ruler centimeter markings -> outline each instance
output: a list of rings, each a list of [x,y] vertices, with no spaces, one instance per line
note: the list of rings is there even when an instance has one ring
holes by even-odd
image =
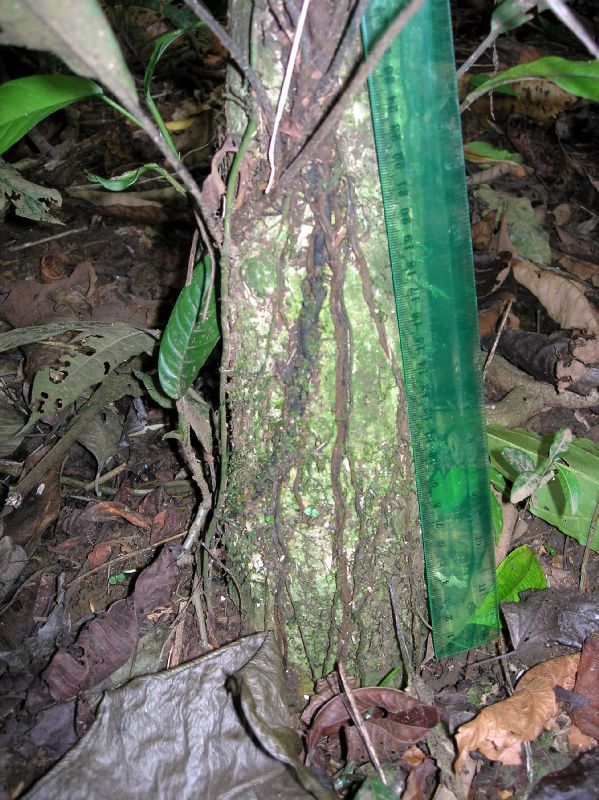
[[[437,658],[447,657],[496,639],[499,633],[492,526],[476,300],[462,144],[448,0],[427,0],[392,44],[369,78],[370,99],[399,327],[423,540],[434,647]],[[367,54],[408,0],[371,0],[361,23],[364,48]]]

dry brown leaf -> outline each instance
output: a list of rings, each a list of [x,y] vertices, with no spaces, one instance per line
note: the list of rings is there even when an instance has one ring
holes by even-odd
[[[473,720],[461,726],[456,733],[458,752],[455,768],[458,774],[467,763],[469,751],[477,750],[490,759],[508,765],[521,764],[521,744],[525,741],[534,741],[545,727],[550,727],[559,712],[553,688],[559,685],[569,690],[573,688],[580,655],[575,654],[551,659],[536,666],[527,672],[520,680],[513,695],[509,698],[486,708]]]
[[[580,279],[588,281],[595,287],[599,286],[599,266],[592,262],[580,259],[567,255],[559,255],[557,261],[564,270],[574,275]]]
[[[569,279],[548,270],[542,268],[530,261],[521,261],[513,264],[513,273],[515,278],[538,298],[552,318],[564,329],[568,330],[575,329],[591,334],[599,335],[599,314],[588,301],[579,285]]]

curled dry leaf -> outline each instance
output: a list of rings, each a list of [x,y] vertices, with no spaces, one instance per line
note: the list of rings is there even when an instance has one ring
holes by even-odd
[[[461,726],[456,733],[458,752],[455,768],[457,774],[466,766],[469,752],[478,750],[489,759],[510,765],[521,763],[521,744],[525,741],[533,741],[543,730],[554,722],[558,712],[558,707],[553,688],[559,685],[569,690],[573,689],[580,654],[559,657],[543,662],[530,670],[521,678],[513,695],[509,698],[486,708],[473,720]]]
[[[552,318],[564,329],[573,329],[592,334],[599,335],[599,314],[587,299],[580,285],[569,279],[540,267],[531,261],[522,261],[513,264],[513,273],[516,279],[537,297]]]

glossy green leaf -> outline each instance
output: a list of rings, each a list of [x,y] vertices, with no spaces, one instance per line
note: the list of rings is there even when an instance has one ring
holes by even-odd
[[[466,159],[478,162],[483,161],[501,161],[522,164],[523,158],[521,154],[497,148],[487,142],[481,141],[472,141],[464,146],[464,151]]]
[[[558,466],[562,476],[561,481],[557,472],[553,479],[538,488],[531,498],[528,508],[532,514],[546,521],[584,545],[587,540],[589,530],[599,495],[599,448],[588,440],[575,438],[565,453],[560,456],[561,462]],[[554,435],[542,437],[522,429],[511,430],[499,425],[489,425],[487,431],[491,466],[497,469],[510,481],[515,481],[517,472],[501,453],[505,446],[517,447],[527,452],[538,466],[547,460]],[[564,478],[573,486],[572,476],[578,487],[578,506],[572,512],[570,502],[562,487]],[[599,552],[599,530],[597,530],[590,546],[595,552]]]
[[[469,76],[468,83],[475,90],[488,80],[488,76],[483,74],[478,74]],[[509,85],[505,86],[501,86],[494,89],[494,93],[501,94],[517,98],[519,93]]]
[[[580,487],[575,475],[564,468],[562,464],[558,464],[556,470],[558,480],[567,502],[567,509],[571,514],[576,515],[578,511],[580,498]]]
[[[466,107],[483,94],[504,85],[530,79],[544,79],[549,80],[573,95],[594,101],[599,103],[599,60],[587,61],[573,61],[555,56],[548,56],[534,61],[512,67],[486,80],[473,92],[468,95],[464,103]]]
[[[493,487],[499,492],[503,493],[506,488],[506,482],[505,478],[501,473],[501,472],[493,467],[492,466],[489,470],[490,481]]]
[[[495,495],[491,491],[491,517],[495,544],[497,545],[503,529],[503,512],[501,504]]]
[[[160,383],[166,394],[174,399],[179,399],[192,384],[220,337],[218,325],[214,292],[211,296],[206,319],[202,321],[200,317],[211,268],[210,259],[206,258],[196,266],[190,285],[183,288],[171,314],[161,341],[158,364]]]
[[[498,598],[500,602],[519,602],[519,593],[528,589],[547,589],[547,579],[537,558],[531,548],[527,545],[522,545],[510,553],[502,562],[496,570]]]
[[[87,178],[92,182],[98,183],[107,190],[117,192],[126,190],[131,186],[145,173],[151,171],[157,172],[170,183],[176,190],[182,194],[186,193],[185,188],[177,181],[163,168],[156,163],[148,163],[138,168],[128,171],[122,174],[109,179],[103,178],[91,172],[86,172]]]
[[[515,469],[518,473],[531,472],[535,472],[535,464],[531,457],[526,452],[517,448],[507,447],[502,450],[502,454],[506,459]]]
[[[51,114],[79,100],[95,95],[103,95],[103,90],[99,85],[89,79],[67,75],[36,75],[9,81],[0,86],[0,155],[6,151],[38,123]]]

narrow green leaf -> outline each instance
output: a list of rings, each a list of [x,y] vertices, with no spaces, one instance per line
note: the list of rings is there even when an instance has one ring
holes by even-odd
[[[473,87],[473,89],[477,89],[488,80],[487,76],[483,74],[469,75],[468,82],[469,86]],[[493,91],[497,94],[501,94],[517,98],[519,93],[508,85],[507,85],[498,87]]]
[[[498,544],[503,528],[503,512],[501,504],[493,493],[491,491],[491,514],[495,545]]]
[[[95,95],[103,95],[103,90],[99,85],[89,79],[67,75],[35,75],[6,82],[0,86],[0,155],[6,151],[38,123],[51,114],[79,100]]]
[[[502,454],[513,467],[520,473],[535,471],[535,464],[533,460],[529,455],[519,448],[506,447],[502,450]]]
[[[506,488],[506,482],[505,478],[500,471],[493,467],[490,467],[489,473],[490,481],[493,486],[498,492],[503,493]]]
[[[126,172],[122,174],[109,179],[106,179],[88,171],[86,173],[88,179],[92,182],[98,183],[107,190],[117,192],[126,190],[135,183],[144,174],[149,171],[156,171],[172,185],[176,190],[182,194],[186,193],[185,188],[164,169],[156,163],[148,163],[140,167]]]
[[[467,159],[478,161],[504,161],[519,164],[524,160],[521,154],[497,148],[487,142],[481,141],[472,141],[464,146],[464,152]]]
[[[217,318],[215,297],[213,292],[210,300],[208,314],[204,321],[198,318],[208,285],[211,266],[209,258],[205,258],[196,266],[190,285],[182,289],[167,324],[160,346],[158,365],[159,376],[161,385],[166,394],[174,399],[180,399],[195,379],[220,337]]]
[[[557,478],[567,503],[567,509],[570,515],[574,516],[578,513],[580,497],[580,486],[574,474],[570,471],[565,469],[563,465],[557,464]]]
[[[536,472],[523,472],[514,481],[510,495],[510,501],[515,504],[524,500],[533,494],[540,485],[541,481],[541,477]]]
[[[573,61],[555,56],[548,56],[537,60],[516,66],[506,70],[482,83],[477,89],[466,97],[463,107],[467,107],[479,97],[485,93],[507,84],[532,79],[547,79],[576,96],[599,102],[599,60],[587,61]]]
[[[538,560],[531,548],[527,545],[522,545],[510,553],[496,569],[498,598],[500,602],[519,602],[519,593],[528,589],[544,589],[548,587],[546,577]]]
[[[559,429],[555,434],[549,452],[549,462],[551,463],[556,458],[568,450],[574,438],[572,432],[568,428],[564,429]]]

